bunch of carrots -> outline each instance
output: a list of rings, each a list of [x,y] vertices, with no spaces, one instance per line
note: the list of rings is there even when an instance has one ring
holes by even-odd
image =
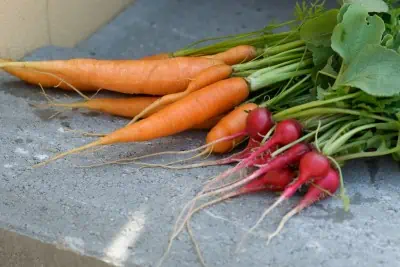
[[[195,129],[208,130],[204,146],[192,150],[180,152],[163,152],[158,154],[199,152],[195,156],[166,164],[149,164],[139,160],[153,155],[117,160],[109,163],[131,162],[145,166],[181,169],[220,165],[234,165],[210,181],[184,208],[178,218],[169,241],[168,252],[174,240],[186,226],[190,232],[189,222],[192,216],[201,209],[238,195],[262,191],[282,192],[276,202],[264,212],[250,232],[260,225],[265,216],[281,203],[294,195],[301,187],[306,189],[306,194],[297,206],[283,218],[276,232],[270,235],[268,242],[277,235],[289,218],[316,202],[335,195],[337,189],[347,211],[349,203],[340,169],[347,161],[358,158],[391,155],[396,159],[400,158],[400,125],[395,104],[400,103],[400,93],[394,83],[385,83],[386,89],[382,90],[381,84],[372,80],[369,73],[362,76],[366,68],[374,64],[384,70],[374,74],[379,82],[385,77],[386,55],[391,66],[400,65],[398,30],[400,11],[384,1],[378,0],[366,2],[345,0],[339,9],[326,10],[323,3],[297,4],[294,20],[279,24],[272,24],[258,31],[200,41],[178,51],[148,56],[140,59],[114,60],[78,59],[23,62],[8,60],[0,61],[0,68],[26,82],[44,87],[75,91],[84,98],[84,102],[64,103],[50,102],[45,105],[57,108],[85,108],[128,118],[127,125],[110,133],[100,134],[96,141],[60,154],[34,166],[38,167],[68,155],[95,147],[120,143],[143,142]],[[84,92],[116,91],[127,96],[122,98],[88,98]],[[186,164],[180,164],[210,154],[231,154],[217,160]],[[244,169],[252,171],[248,176],[229,180],[235,174]],[[248,144],[238,153],[230,153],[243,143]],[[197,201],[204,200],[221,195],[196,207]],[[359,31],[349,35],[357,22]],[[375,54],[381,61],[372,62]],[[363,29],[371,31],[363,36]],[[277,32],[287,26],[289,30]],[[166,252],[159,264],[165,259]],[[201,262],[205,264],[199,252]],[[370,24],[376,27],[371,30]]]

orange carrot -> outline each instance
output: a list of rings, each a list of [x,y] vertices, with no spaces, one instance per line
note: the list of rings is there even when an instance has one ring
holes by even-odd
[[[90,99],[86,101],[77,102],[69,103],[50,103],[44,106],[51,107],[76,108],[82,108],[92,110],[99,111],[113,115],[130,118],[132,118],[138,114],[144,109],[156,101],[160,97],[155,97],[145,96],[141,97],[137,97],[123,98],[104,98]],[[159,110],[164,107],[162,106],[159,108],[154,110],[146,115],[145,117],[151,115]]]
[[[44,72],[49,72],[57,75],[61,74],[83,84],[107,90],[130,94],[164,95],[184,91],[192,78],[201,71],[216,64],[221,64],[222,61],[211,59],[192,57],[181,57],[162,60],[112,60],[78,59],[42,61],[18,62],[4,62],[0,64],[0,68],[13,67],[29,68]]]
[[[208,56],[203,56],[206,58],[211,58],[223,61],[225,64],[229,65],[233,65],[245,62],[254,59],[257,55],[257,51],[255,47],[248,45],[240,45],[229,49],[223,52],[218,53],[214,55]]]
[[[217,116],[216,116],[199,124],[192,127],[192,129],[199,130],[209,130],[213,128],[225,115],[225,114]]]
[[[222,52],[210,55],[205,55],[201,57],[215,59],[223,61],[226,65],[233,65],[245,62],[254,59],[257,55],[257,50],[254,46],[246,45],[239,45],[226,50]],[[140,58],[143,60],[152,60],[163,59],[174,58],[173,54],[165,53],[156,54],[147,56]]]
[[[150,105],[132,119],[132,121],[128,124],[131,124],[137,121],[141,118],[146,116],[148,112],[152,112],[153,110],[158,109],[162,106],[165,106],[183,98],[193,92],[211,84],[229,77],[232,72],[232,67],[228,65],[223,64],[219,64],[210,67],[198,73],[189,84],[185,91],[173,94],[166,95],[162,97]]]
[[[62,89],[71,91],[73,88],[62,81],[62,80],[67,82],[75,87],[81,91],[97,91],[99,88],[82,83],[73,79],[67,77],[59,73],[57,76],[63,80],[59,79],[56,77],[42,73],[37,72],[27,69],[15,67],[4,67],[3,70],[12,75],[30,84],[36,85],[40,84],[44,87],[58,87]],[[0,62],[13,62],[10,60],[0,59]]]
[[[211,129],[206,138],[206,143],[209,144],[221,139],[225,137],[232,136],[236,134],[244,132],[246,128],[246,121],[248,113],[244,112],[252,110],[258,107],[255,103],[248,103],[240,106],[236,108],[231,112],[219,121],[217,125]],[[239,143],[245,139],[247,135],[243,135],[236,138],[232,140],[227,140],[222,142],[218,142],[208,148],[214,153],[226,153],[232,150]]]
[[[172,56],[168,53],[159,53],[161,54],[157,54],[146,56],[139,59],[143,60],[156,60],[172,58]]]
[[[62,153],[47,161],[40,163],[39,166],[70,154],[75,153],[94,147],[104,145],[109,145],[118,143],[146,141],[168,136],[182,132],[191,128],[205,121],[228,111],[238,105],[247,98],[250,92],[249,86],[245,79],[237,77],[227,79],[217,82],[205,87],[166,107],[147,118],[136,123],[122,128],[111,133],[93,142],[78,148]]]

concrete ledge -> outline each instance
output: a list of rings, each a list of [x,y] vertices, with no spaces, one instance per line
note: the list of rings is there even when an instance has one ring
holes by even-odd
[[[106,263],[95,258],[82,255],[79,254],[74,251],[64,248],[59,245],[48,244],[32,238],[18,234],[14,232],[0,229],[0,258],[1,266],[8,267],[87,267],[110,267],[114,266]]]

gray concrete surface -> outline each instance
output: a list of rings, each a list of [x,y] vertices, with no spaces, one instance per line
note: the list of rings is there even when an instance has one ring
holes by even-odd
[[[0,77],[0,116],[2,160],[0,166],[0,227],[24,235],[121,266],[154,266],[164,250],[174,220],[185,202],[191,199],[206,179],[225,168],[218,167],[178,171],[170,171],[159,169],[138,169],[136,165],[108,166],[89,169],[77,168],[76,165],[94,163],[126,156],[168,150],[192,148],[202,144],[205,136],[204,132],[190,132],[146,143],[108,147],[101,150],[72,156],[43,167],[34,169],[30,166],[56,153],[84,144],[91,140],[66,131],[70,129],[99,132],[107,132],[125,124],[125,120],[88,111],[67,111],[49,120],[55,110],[38,109],[29,104],[45,101],[37,87],[26,85],[3,73]],[[209,266],[323,266],[327,267],[346,266],[400,266],[399,195],[399,165],[387,159],[351,162],[344,170],[348,191],[352,201],[351,211],[345,214],[339,200],[331,199],[318,204],[292,219],[280,236],[267,247],[261,234],[274,229],[282,215],[294,205],[297,199],[283,205],[268,218],[246,244],[243,251],[235,253],[236,246],[246,229],[253,225],[266,206],[272,203],[274,196],[267,194],[242,197],[211,208],[197,215],[192,224],[195,234]],[[37,50],[26,59],[65,58],[80,56],[103,58],[133,58],[160,51],[176,49],[202,37],[233,33],[260,28],[277,16],[282,20],[290,17],[294,1],[242,1],[137,0],[136,4],[126,10],[111,23],[73,49],[48,47]],[[186,232],[175,242],[170,255],[163,266],[200,266]],[[75,95],[52,91],[50,95],[61,101],[78,99]],[[175,158],[158,159],[167,161]]]

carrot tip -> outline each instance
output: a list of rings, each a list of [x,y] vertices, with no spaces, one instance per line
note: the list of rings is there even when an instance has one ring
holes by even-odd
[[[101,139],[100,139],[96,141],[85,145],[59,154],[50,159],[40,163],[34,165],[31,167],[35,168],[43,166],[58,159],[62,158],[68,155],[77,153],[93,147],[100,145],[102,145]]]

